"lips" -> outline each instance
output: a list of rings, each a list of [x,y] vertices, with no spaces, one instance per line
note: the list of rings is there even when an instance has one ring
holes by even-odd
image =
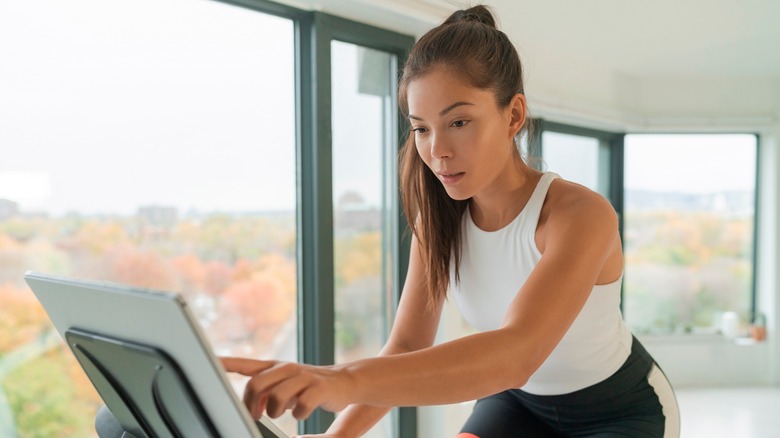
[[[439,173],[436,173],[442,183],[447,185],[451,185],[456,183],[461,180],[464,176],[466,172],[443,172]]]

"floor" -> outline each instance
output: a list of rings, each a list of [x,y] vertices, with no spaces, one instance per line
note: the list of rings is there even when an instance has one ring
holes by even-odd
[[[754,388],[675,388],[681,414],[681,438],[780,438],[780,387],[758,387]]]

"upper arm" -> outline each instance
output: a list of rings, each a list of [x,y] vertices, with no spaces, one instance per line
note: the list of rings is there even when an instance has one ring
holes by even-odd
[[[412,236],[408,269],[405,282],[391,332],[383,353],[397,353],[417,350],[428,347],[433,344],[438,326],[443,305],[443,300],[439,300],[434,308],[429,305],[428,296],[426,288],[424,263],[417,238]]]
[[[617,272],[611,280],[616,280],[622,267],[617,217],[609,202],[598,194],[580,189],[553,199],[544,227],[544,250],[540,260],[510,305],[502,324],[502,329],[516,330],[519,335],[518,353],[526,363],[530,374],[540,366],[565,334],[580,312],[603,271]]]

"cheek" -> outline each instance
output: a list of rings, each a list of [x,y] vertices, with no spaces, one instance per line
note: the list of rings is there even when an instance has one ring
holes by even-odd
[[[513,141],[509,139],[496,129],[495,130],[487,131],[481,143],[485,146],[483,152],[487,155],[502,159],[505,159],[507,154],[512,151]]]
[[[492,173],[498,168],[503,166],[506,162],[510,158],[506,141],[489,134],[483,135],[473,139],[472,147],[469,150],[468,154],[462,154],[463,157],[468,159],[472,164],[478,164],[478,169],[483,172]]]
[[[424,142],[416,141],[415,146],[418,154],[423,161],[428,165],[430,164],[430,157],[431,159],[430,149]]]

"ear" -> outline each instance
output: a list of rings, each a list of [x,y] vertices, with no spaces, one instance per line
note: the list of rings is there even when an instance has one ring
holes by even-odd
[[[527,112],[525,95],[519,93],[514,96],[510,102],[509,107],[510,125],[509,123],[511,137],[514,137],[525,124]]]

